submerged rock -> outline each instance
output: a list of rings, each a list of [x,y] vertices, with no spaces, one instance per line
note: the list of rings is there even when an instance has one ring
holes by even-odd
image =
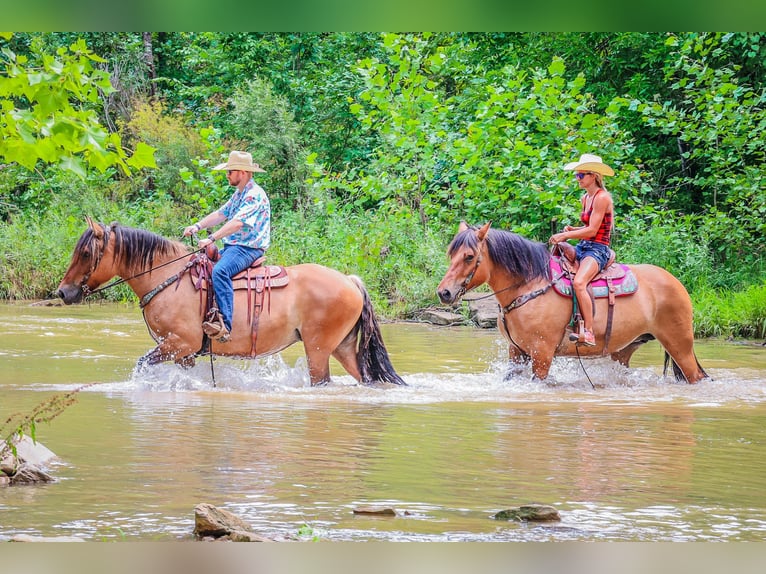
[[[46,464],[57,458],[56,454],[39,442],[34,441],[31,437],[25,435],[15,442],[17,457],[19,461],[28,463],[32,465],[38,466]]]
[[[508,521],[512,520],[525,522],[530,521],[545,522],[561,520],[558,510],[551,506],[539,504],[529,504],[500,511],[491,517],[497,520],[504,520]]]
[[[387,516],[397,516],[397,512],[393,508],[387,507],[360,507],[353,509],[353,514],[364,515]]]
[[[199,538],[208,537],[219,538],[230,534],[236,531],[250,531],[250,526],[243,519],[228,511],[207,503],[200,503],[195,508],[195,525],[194,534]]]

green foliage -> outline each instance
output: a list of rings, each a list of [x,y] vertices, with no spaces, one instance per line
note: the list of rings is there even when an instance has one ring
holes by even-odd
[[[418,212],[423,222],[433,219],[452,221],[463,219],[473,222],[493,221],[495,225],[542,238],[576,216],[576,201],[562,201],[562,192],[573,187],[569,174],[561,169],[563,162],[587,151],[598,151],[619,169],[614,185],[626,190],[615,196],[619,208],[631,207],[638,199],[639,178],[637,170],[628,163],[633,148],[629,136],[620,130],[616,122],[617,106],[599,115],[595,102],[585,90],[585,77],[565,80],[566,66],[556,57],[547,68],[526,72],[509,66],[480,78],[469,78],[473,71],[462,58],[462,47],[429,45],[428,37],[387,35],[384,42],[389,51],[388,64],[372,59],[360,62],[359,69],[368,87],[351,107],[364,127],[377,130],[382,140],[372,163],[360,170],[351,167],[344,173],[318,177],[318,185],[342,198],[347,195],[357,209],[385,206],[389,209],[402,207]],[[438,88],[448,82],[457,93],[447,98]]]
[[[713,286],[723,287],[718,281],[726,281],[726,274],[716,272],[710,244],[705,234],[699,232],[701,218],[696,216],[674,217],[668,212],[655,210],[650,207],[640,212],[636,212],[622,223],[619,243],[614,245],[619,260],[632,264],[649,263],[666,269],[680,280],[690,293]]]
[[[257,176],[267,191],[274,206],[278,209],[282,203],[286,209],[297,207],[305,201],[305,153],[300,146],[299,137],[300,128],[294,120],[288,104],[284,97],[276,95],[268,82],[256,78],[247,82],[237,89],[232,99],[232,111],[228,122],[230,132],[235,141],[245,142],[244,148],[252,154],[255,162],[260,164],[268,173]]]
[[[698,212],[702,206],[717,207],[727,200],[728,192],[733,185],[741,184],[741,177],[748,166],[762,165],[766,157],[762,143],[766,135],[766,113],[762,89],[757,89],[737,77],[738,66],[726,55],[734,35],[717,33],[667,37],[666,44],[675,50],[665,67],[665,79],[670,91],[668,99],[643,102],[635,100],[630,104],[643,114],[645,123],[651,131],[673,138],[680,152],[671,166],[666,185],[679,189],[673,198],[675,207],[683,206]]]
[[[189,125],[182,116],[167,113],[166,106],[160,101],[135,100],[133,104],[129,121],[120,123],[124,139],[129,142],[144,142],[156,148],[156,170],[145,170],[131,178],[131,185],[135,188],[130,198],[142,197],[157,192],[162,192],[175,199],[183,199],[183,180],[180,172],[187,168],[193,160],[206,153],[207,147],[200,134]]]
[[[328,214],[313,210],[306,212],[284,212],[275,217],[272,224],[272,244],[268,256],[272,263],[295,264],[305,262],[315,262],[335,268],[344,273],[357,275],[362,278],[378,311],[387,316],[408,316],[418,309],[436,303],[435,287],[446,269],[445,251],[448,237],[423,228],[412,214],[401,213],[389,214],[382,212],[360,215],[349,212]]]
[[[711,289],[704,290],[694,294],[693,299],[695,322],[695,334],[699,337],[724,337],[758,339],[766,339],[766,284],[752,285],[741,291],[734,292]]]
[[[314,528],[309,525],[304,523],[299,528],[297,532],[297,537],[302,540],[309,540],[313,542],[316,542],[320,540],[319,534]]]
[[[104,60],[90,51],[83,40],[78,40],[67,48],[59,48],[55,55],[42,52],[37,42],[33,42],[29,55],[17,54],[0,42],[0,63],[2,70],[0,77],[0,159],[34,170],[39,161],[59,166],[84,177],[88,168],[95,168],[104,173],[110,166],[117,166],[127,175],[130,169],[153,165],[153,149],[141,142],[137,143],[131,156],[123,149],[119,136],[110,133],[101,126],[95,111],[102,93],[110,93],[112,89],[107,73],[95,68]]]

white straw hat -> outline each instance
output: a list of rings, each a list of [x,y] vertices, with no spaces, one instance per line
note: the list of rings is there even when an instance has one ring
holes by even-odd
[[[589,171],[598,173],[607,176],[614,176],[614,171],[611,167],[604,163],[601,157],[593,154],[582,154],[578,161],[566,164],[563,169],[569,171]]]
[[[245,171],[266,173],[258,164],[254,164],[250,153],[239,151],[232,151],[230,154],[227,162],[220,164],[213,168],[213,170],[240,170]]]

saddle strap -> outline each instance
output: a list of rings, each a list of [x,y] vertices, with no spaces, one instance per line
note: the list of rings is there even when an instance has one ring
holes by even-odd
[[[261,276],[255,277],[255,286],[252,290],[248,280],[248,313],[250,313],[250,297],[251,291],[254,291],[252,310],[251,333],[251,356],[255,357],[257,353],[256,349],[259,323],[260,316],[264,306],[264,300],[268,299],[267,304],[267,312],[270,313],[270,308],[272,281],[271,278]]]
[[[615,288],[611,277],[606,277],[606,280],[608,288],[608,310],[603,353],[606,354],[609,345],[610,335],[611,337],[615,300]]]

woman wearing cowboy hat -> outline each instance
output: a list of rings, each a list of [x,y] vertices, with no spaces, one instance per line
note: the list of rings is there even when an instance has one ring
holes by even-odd
[[[576,247],[576,258],[580,264],[573,282],[574,288],[583,319],[584,327],[579,339],[580,343],[589,346],[595,346],[595,338],[592,330],[593,318],[593,304],[587,289],[589,283],[607,264],[610,254],[610,243],[613,226],[613,199],[603,185],[603,176],[614,176],[614,170],[604,163],[601,157],[590,154],[582,154],[579,159],[564,166],[564,170],[573,171],[580,188],[586,192],[581,196],[582,210],[580,217],[583,224],[579,227],[565,226],[564,231],[551,236],[549,243],[558,243],[573,239],[580,239]]]
[[[220,259],[214,265],[212,279],[216,301],[222,321],[205,321],[202,328],[208,336],[215,337],[220,342],[227,342],[230,338],[233,310],[233,292],[232,277],[245,269],[262,256],[270,243],[270,202],[265,192],[252,178],[253,172],[266,173],[259,165],[253,163],[251,154],[239,151],[231,151],[227,162],[217,165],[213,170],[226,170],[228,183],[236,188],[229,200],[219,209],[209,214],[196,223],[185,228],[183,235],[188,236],[207,228],[225,222],[218,230],[198,242],[199,247],[204,248],[221,238],[224,244]]]

